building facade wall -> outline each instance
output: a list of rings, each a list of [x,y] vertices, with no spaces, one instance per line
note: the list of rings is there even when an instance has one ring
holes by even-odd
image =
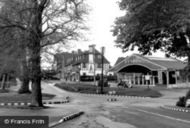
[[[91,63],[90,65],[88,62],[87,67],[88,68],[81,68],[80,73],[80,75],[83,75],[85,72],[85,75],[89,76],[93,76],[94,74],[94,64]],[[102,74],[102,68],[97,68],[97,64],[95,64],[95,75],[99,75]],[[104,67],[103,74],[106,75],[108,70],[109,70],[109,64],[104,64]]]
[[[96,49],[96,52],[95,53],[91,46],[90,48],[89,46],[89,50],[84,52],[81,51],[77,53],[78,52],[73,52],[73,54],[70,54],[70,57],[64,58],[62,58],[64,61],[65,62],[61,70],[63,78],[67,77],[67,79],[69,79],[73,80],[73,77],[76,77],[74,78],[79,79],[78,75],[81,76],[87,76],[91,77],[95,75],[99,75],[102,74],[102,57],[101,53],[99,53]],[[108,71],[110,66],[110,65],[106,58],[104,56],[103,73],[105,76]],[[70,75],[72,78],[68,78]]]

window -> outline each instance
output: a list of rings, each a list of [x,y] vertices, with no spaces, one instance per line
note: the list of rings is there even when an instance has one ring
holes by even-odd
[[[93,59],[94,59],[92,54],[89,54],[89,62],[92,63],[93,63]]]
[[[98,59],[101,59],[101,55],[98,55]]]
[[[108,64],[104,64],[104,69],[107,70],[109,69],[109,65]]]
[[[97,68],[102,68],[102,64],[97,64]]]
[[[83,63],[83,68],[86,68],[86,63]]]

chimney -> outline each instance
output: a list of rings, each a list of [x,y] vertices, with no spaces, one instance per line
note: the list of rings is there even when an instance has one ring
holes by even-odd
[[[89,52],[92,53],[93,53],[93,46],[91,45],[89,45]]]
[[[74,50],[74,54],[77,54],[79,52],[75,51]]]
[[[78,49],[78,54],[82,53],[81,49]]]
[[[95,47],[94,43],[93,45],[89,45],[89,52],[92,53],[93,53],[93,50]]]

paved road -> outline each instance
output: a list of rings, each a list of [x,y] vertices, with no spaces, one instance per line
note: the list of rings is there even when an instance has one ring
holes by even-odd
[[[119,101],[113,102],[108,102],[107,99],[113,96],[97,96],[77,94],[69,93],[63,90],[58,89],[54,87],[54,83],[42,83],[43,92],[55,94],[57,95],[56,99],[61,99],[69,96],[71,101],[70,103],[64,104],[54,105],[50,105],[50,108],[41,110],[10,109],[2,108],[0,110],[0,115],[21,115],[19,116],[26,115],[45,115],[50,117],[50,123],[56,121],[62,117],[74,112],[83,111],[86,113],[79,118],[63,123],[55,128],[189,128],[190,124],[190,113],[181,113],[176,111],[172,111],[161,109],[160,106],[164,104],[170,105],[175,103],[179,96],[183,94],[184,95],[185,90],[176,90],[176,92],[170,91],[163,91],[164,97],[160,98],[146,99],[131,98],[121,97],[116,99]]]
[[[175,104],[177,97],[172,97],[168,96],[171,92],[168,93],[164,92],[165,96],[161,98],[153,99],[143,99],[129,98],[125,98],[119,97],[117,102],[108,102],[107,99],[111,96],[93,96],[77,94],[70,93],[62,91],[63,96],[69,95],[71,99],[71,103],[62,105],[63,109],[72,108],[79,111],[85,111],[85,115],[81,117],[58,126],[55,128],[71,128],[69,127],[76,128],[154,128],[180,128],[178,127],[185,128],[189,128],[190,122],[190,113],[184,113],[162,109],[159,107],[163,104]]]

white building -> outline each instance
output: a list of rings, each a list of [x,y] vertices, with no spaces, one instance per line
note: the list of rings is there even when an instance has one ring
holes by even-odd
[[[103,61],[103,74],[106,75],[109,69],[110,65],[109,61],[103,56],[103,60],[102,58],[102,54],[100,52],[93,48],[93,45],[90,45],[88,51],[84,51],[84,52],[80,50],[76,51],[78,52],[74,51],[71,53],[63,53],[62,55],[61,62],[60,60],[61,66],[60,70],[62,73],[61,77],[62,76],[63,76],[67,79],[75,81],[76,79],[76,81],[80,80],[93,79],[94,75],[97,77],[99,77],[102,73],[102,59]],[[57,61],[59,60],[61,59],[57,59]]]

